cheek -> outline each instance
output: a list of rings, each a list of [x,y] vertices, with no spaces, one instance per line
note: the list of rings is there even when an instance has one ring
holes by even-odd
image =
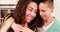
[[[30,12],[31,11],[26,10],[26,14],[27,16]]]
[[[49,18],[51,15],[51,13],[49,13]]]
[[[36,17],[36,13],[33,13],[33,17],[35,18]]]
[[[51,10],[49,8],[47,11],[48,16],[50,17],[51,15]]]
[[[26,12],[26,15],[30,14],[28,13],[30,12]]]
[[[48,12],[46,16],[49,18],[51,16],[50,11],[49,14]]]
[[[35,19],[36,16],[36,12],[34,17]]]
[[[39,12],[39,16],[40,14],[42,17],[43,13],[44,12]]]

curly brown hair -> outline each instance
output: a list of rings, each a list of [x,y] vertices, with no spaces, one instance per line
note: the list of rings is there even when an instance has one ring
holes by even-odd
[[[27,6],[31,1],[36,3],[37,5],[39,3],[38,0],[19,0],[16,6],[16,9],[14,11],[13,16],[15,20],[16,23],[21,24],[22,24],[23,21],[25,21],[25,17],[26,11]],[[33,24],[32,22],[31,24]]]
[[[25,21],[26,8],[27,8],[27,6],[32,1],[32,2],[35,2],[36,4],[39,5],[40,2],[40,0],[19,0],[18,3],[17,2],[16,9],[14,10],[13,17],[14,17],[15,21],[17,24],[22,24],[22,22],[24,22]],[[42,26],[43,25],[43,21],[40,21],[40,15],[39,15],[39,12],[38,9],[37,10],[38,11],[36,17],[30,23],[28,23],[29,24],[29,28],[30,28],[34,26],[37,25],[37,26]],[[37,21],[37,20],[39,20]],[[38,18],[39,18],[39,19]],[[42,19],[42,18],[41,18]],[[38,24],[39,23],[39,24]]]
[[[16,23],[21,24],[24,20],[26,12],[27,5],[30,3],[30,0],[19,0],[16,6],[16,8],[13,13],[13,17],[14,17]]]

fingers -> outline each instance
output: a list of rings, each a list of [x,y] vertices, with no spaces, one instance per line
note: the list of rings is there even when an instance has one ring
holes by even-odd
[[[31,32],[32,30],[26,27],[23,27],[19,24],[15,24],[13,25],[12,26],[13,30],[16,32]]]
[[[23,27],[19,24],[13,23],[11,27],[12,27],[12,29],[16,32],[18,32],[22,31]]]
[[[21,27],[19,27],[13,30],[16,32],[23,32],[23,28]]]

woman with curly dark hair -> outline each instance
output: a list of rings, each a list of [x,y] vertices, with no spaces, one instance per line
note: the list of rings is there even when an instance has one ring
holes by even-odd
[[[38,12],[40,12],[38,11],[38,4],[40,3],[39,0],[19,0],[18,3],[17,2],[16,9],[14,11],[12,15],[12,16],[9,16],[9,18],[6,21],[3,27],[2,27],[1,32],[33,32],[34,29],[36,29],[33,27],[38,26],[41,27],[43,25],[43,22],[38,22],[40,20],[40,17]],[[37,23],[40,23],[41,25],[37,24]],[[37,14],[37,15],[36,15]],[[42,24],[41,23],[42,23]]]

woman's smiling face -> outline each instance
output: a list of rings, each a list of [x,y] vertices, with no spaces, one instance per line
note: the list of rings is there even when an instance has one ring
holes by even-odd
[[[26,12],[26,22],[30,23],[28,22],[30,22],[35,18],[37,10],[37,4],[34,2],[30,2],[27,7]]]

